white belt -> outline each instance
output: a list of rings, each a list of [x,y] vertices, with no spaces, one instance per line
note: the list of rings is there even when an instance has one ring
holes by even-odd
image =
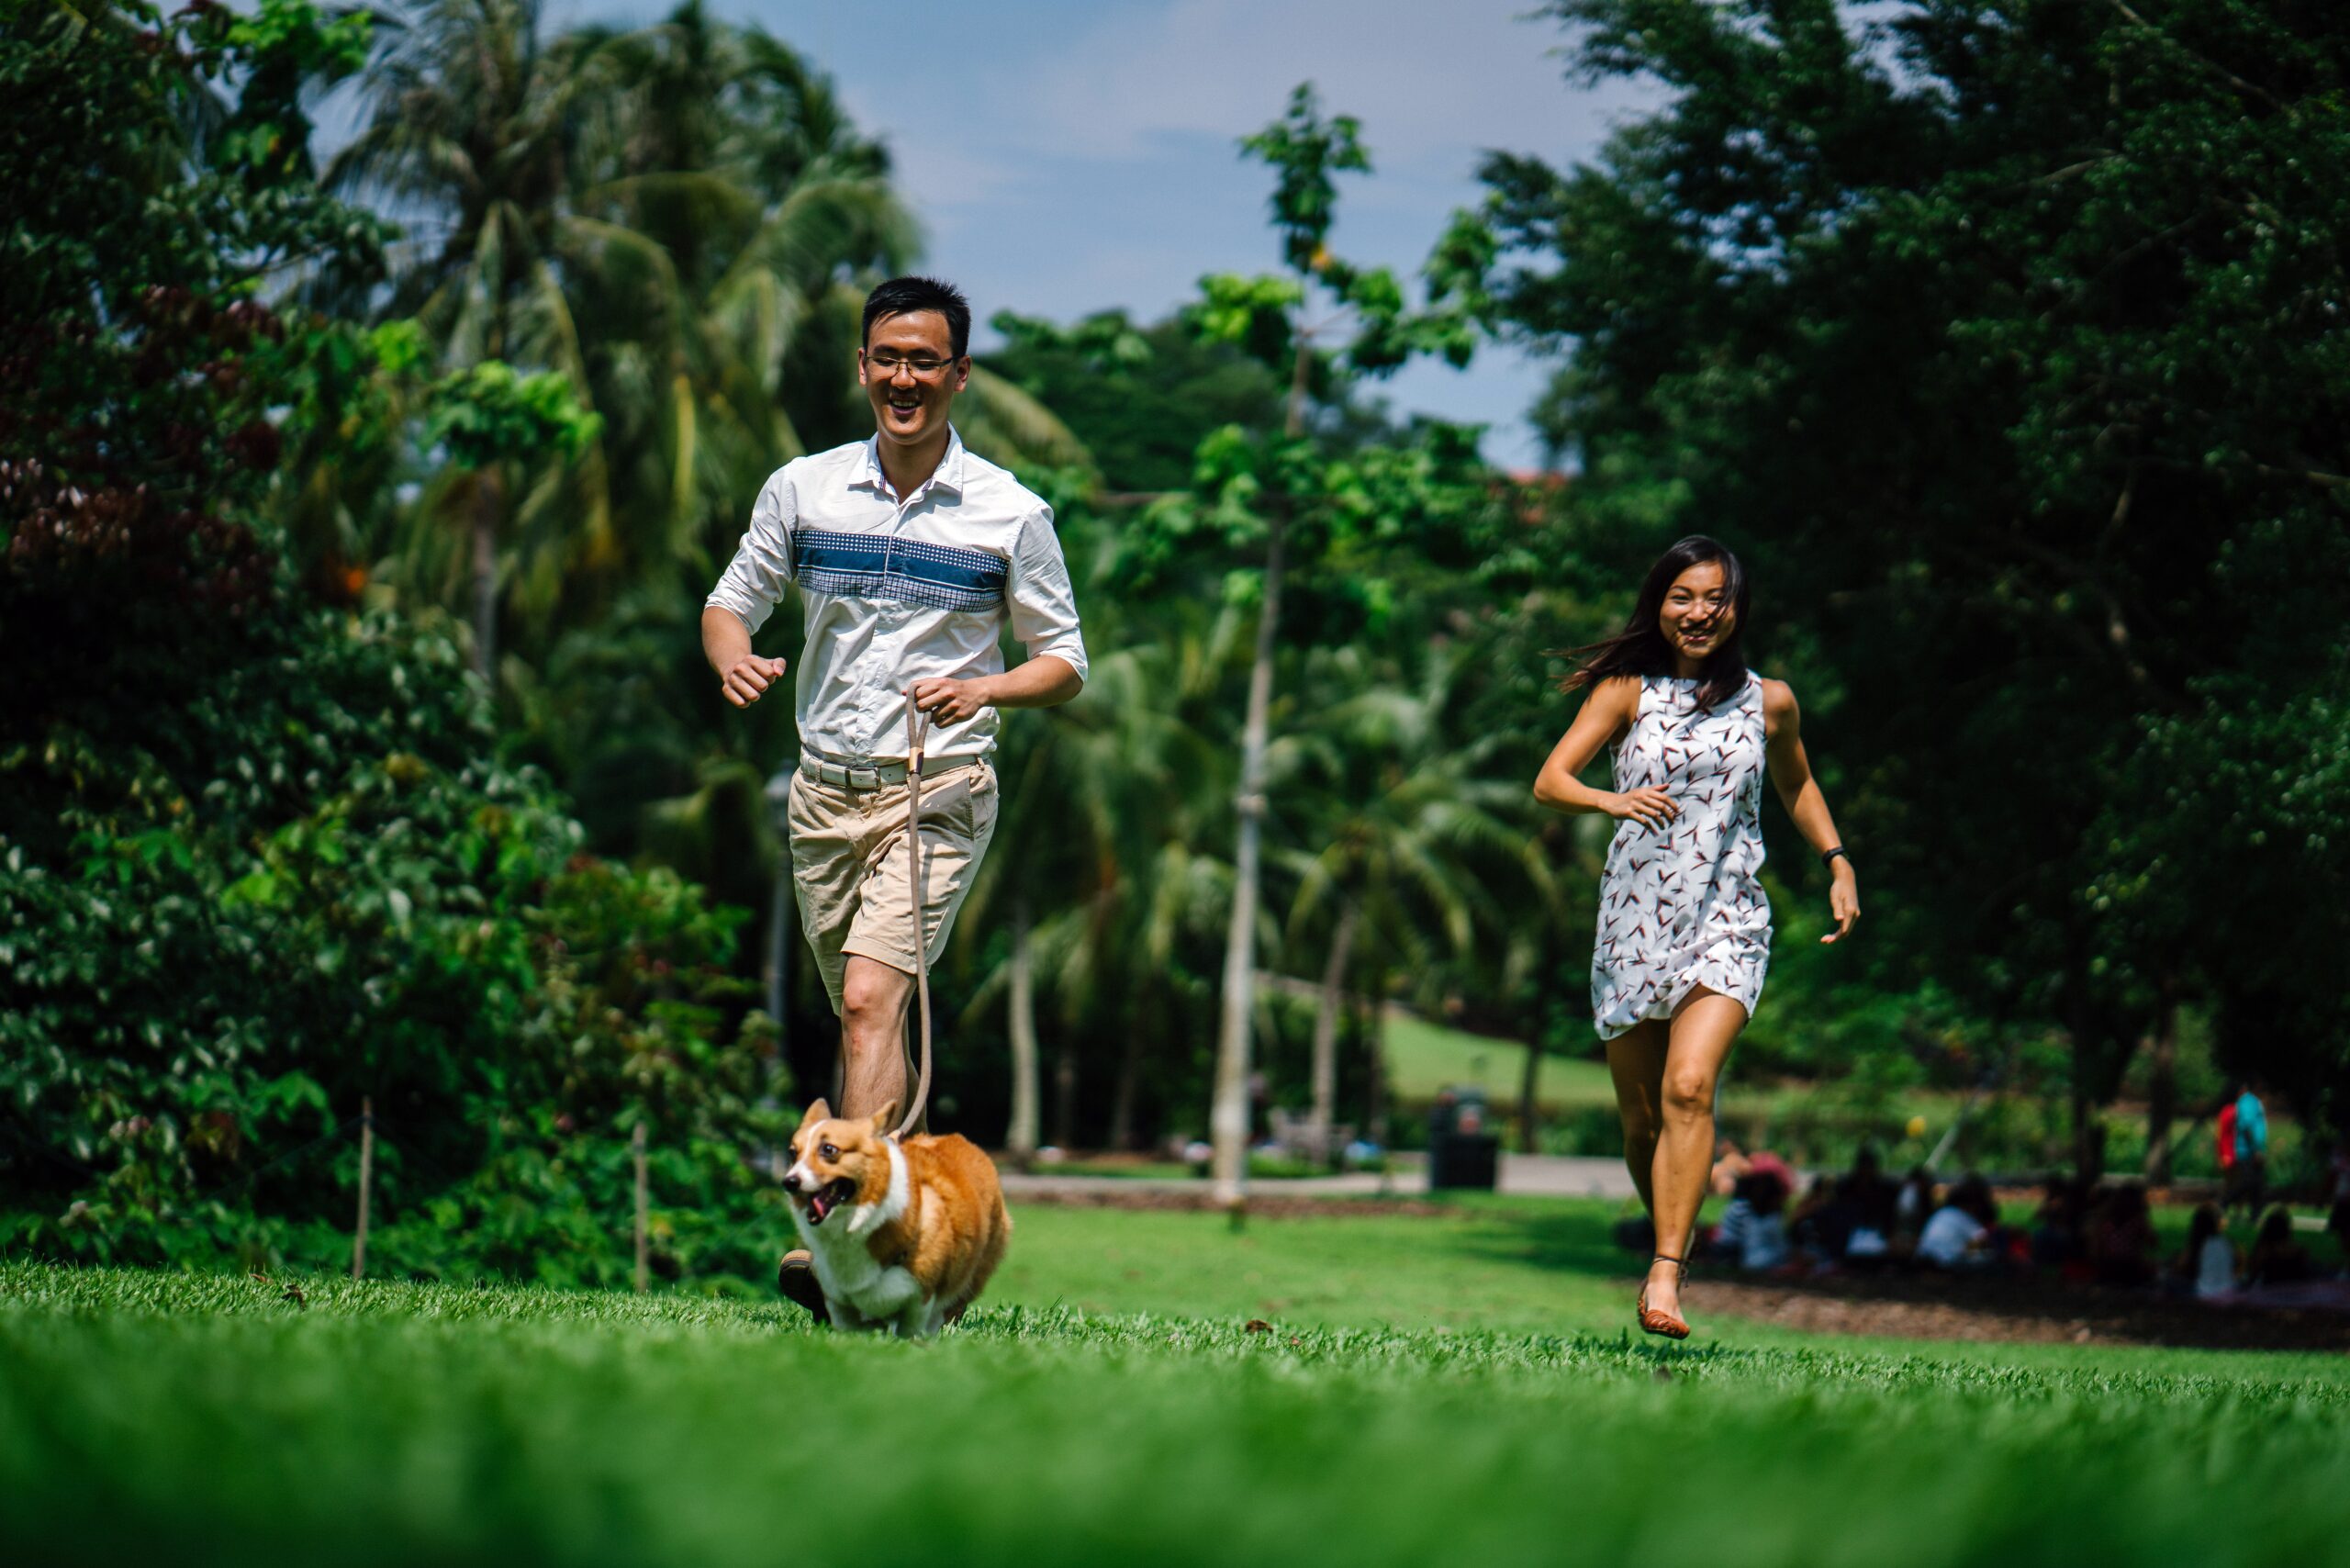
[[[803,777],[841,789],[863,790],[906,783],[909,767],[904,760],[878,760],[859,765],[837,761],[804,750],[798,768]],[[976,756],[927,757],[937,771],[943,772],[983,760]]]

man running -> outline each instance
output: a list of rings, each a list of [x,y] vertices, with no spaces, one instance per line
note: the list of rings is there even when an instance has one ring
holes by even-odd
[[[797,899],[803,929],[843,1026],[844,1078],[839,1115],[870,1116],[908,1095],[905,1026],[915,967],[913,890],[905,850],[907,699],[930,720],[923,792],[923,941],[935,963],[991,837],[999,805],[990,754],[1003,708],[1056,706],[1079,695],[1088,667],[1069,582],[1049,507],[1002,468],[967,452],[950,423],[951,404],[968,383],[969,305],[957,288],[930,279],[902,276],[873,289],[866,303],[857,371],[877,422],[875,437],[787,463],[760,490],[744,539],[701,613],[703,648],[729,701],[747,708],[785,673],[786,660],[755,655],[751,640],[792,581],[801,588],[807,631],[795,694],[801,755],[786,809]],[[823,1317],[822,1299],[803,1249],[784,1257],[778,1283],[787,1296]],[[1008,670],[998,644],[1006,625],[1026,649],[1026,661]]]

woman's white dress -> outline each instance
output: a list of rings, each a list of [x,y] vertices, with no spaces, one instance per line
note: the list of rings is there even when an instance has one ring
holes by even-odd
[[[1763,987],[1769,959],[1770,906],[1758,877],[1765,857],[1759,817],[1767,745],[1761,679],[1750,673],[1745,688],[1707,712],[1695,710],[1695,680],[1668,677],[1643,677],[1638,716],[1614,755],[1616,790],[1661,787],[1679,808],[1679,816],[1661,830],[1629,819],[1618,823],[1606,862],[1592,972],[1593,1015],[1599,1036],[1610,1039],[1646,1019],[1665,1019],[1696,986],[1736,999],[1751,1014]]]

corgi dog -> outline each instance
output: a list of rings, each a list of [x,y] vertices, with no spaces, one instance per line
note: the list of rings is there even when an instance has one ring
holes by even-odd
[[[838,1119],[822,1098],[808,1109],[790,1146],[792,1163],[782,1180],[799,1233],[835,1327],[889,1330],[907,1338],[927,1338],[961,1314],[982,1289],[1003,1256],[1012,1226],[994,1165],[981,1150],[959,1135],[892,1137],[886,1133],[899,1114],[895,1100],[872,1118]]]

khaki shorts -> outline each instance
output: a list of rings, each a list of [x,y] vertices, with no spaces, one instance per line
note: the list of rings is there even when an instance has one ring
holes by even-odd
[[[844,789],[795,772],[789,791],[787,816],[797,902],[803,927],[836,1014],[841,1013],[846,957],[859,955],[912,974],[916,967],[912,931],[912,885],[905,842],[908,787],[902,783],[865,790]],[[996,775],[985,760],[925,768],[922,801],[923,920],[930,964],[936,965],[995,829],[999,802]]]

